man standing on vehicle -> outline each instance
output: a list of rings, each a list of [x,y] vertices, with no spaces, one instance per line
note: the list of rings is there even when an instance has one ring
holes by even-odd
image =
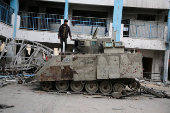
[[[61,49],[61,53],[63,50],[63,42],[65,42],[65,50],[67,50],[67,43],[68,33],[70,37],[70,39],[72,39],[70,27],[67,25],[68,21],[68,20],[65,19],[64,22],[65,23],[61,25],[59,29],[58,39],[59,38],[60,39]]]

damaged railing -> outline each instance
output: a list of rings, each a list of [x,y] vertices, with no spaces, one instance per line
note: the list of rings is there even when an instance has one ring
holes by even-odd
[[[45,31],[59,31],[59,28],[62,23],[61,22],[62,19],[64,19],[64,17],[63,15],[53,14],[40,13],[30,12],[19,12],[20,18],[21,16],[20,25],[20,29],[38,30]],[[109,32],[110,24],[112,20],[107,18],[103,18],[89,17],[71,16],[69,16],[68,21],[69,19],[71,23],[70,25],[71,31],[74,33],[84,34],[88,34],[90,35],[94,34],[96,28],[98,27],[98,35],[102,35],[107,36],[109,35]]]
[[[12,14],[14,13],[14,9],[9,6],[9,5],[4,2],[5,1],[0,0],[0,21],[6,24],[11,25],[13,24],[11,24],[12,18]]]
[[[70,26],[73,33],[87,34],[91,35],[94,34],[96,28],[98,28],[98,33],[96,34],[101,35],[108,36],[109,34],[110,23],[112,23],[112,19],[106,18],[102,18],[90,17],[74,16],[69,16],[69,20],[71,21],[71,26]]]
[[[21,16],[20,24],[20,28],[23,29],[37,30],[50,31],[59,31],[59,28],[61,24],[61,19],[65,18],[64,17],[63,15],[53,14],[40,13],[30,12],[19,12],[20,18]]]
[[[125,37],[129,37],[144,38],[155,38],[164,39],[165,37],[164,38],[165,32],[165,26],[161,26],[149,25],[144,25],[128,24],[124,24],[123,35]]]
[[[53,53],[53,50],[39,43],[32,41],[31,41],[24,39],[14,38],[16,39],[11,38],[7,38],[5,42],[3,44],[3,49],[0,55],[1,67],[2,68],[4,68],[5,71],[13,71],[26,70],[35,69],[35,70],[42,66],[43,66],[46,61],[46,57],[51,57]],[[2,71],[2,69],[0,70]]]

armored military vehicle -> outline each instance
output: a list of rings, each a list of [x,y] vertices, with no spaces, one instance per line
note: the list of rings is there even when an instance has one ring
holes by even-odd
[[[134,79],[136,78],[140,79],[143,77],[142,58],[142,53],[132,53],[124,52],[123,42],[115,42],[108,38],[103,38],[101,39],[83,39],[75,40],[75,52],[69,55],[65,55],[65,54],[52,57],[37,73],[37,78],[40,82],[42,90],[49,90],[55,86],[56,90],[61,92],[69,90],[67,89],[77,92],[87,91],[87,92],[92,94],[96,92],[100,92],[103,94],[109,94],[113,91],[114,92],[121,92],[127,86],[133,89],[139,89],[139,83]]]

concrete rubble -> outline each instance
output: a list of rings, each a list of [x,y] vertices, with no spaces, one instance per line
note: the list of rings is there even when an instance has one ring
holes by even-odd
[[[143,80],[137,80],[139,81],[141,85],[140,87],[140,91],[135,91],[131,90],[128,88],[126,88],[126,90],[122,92],[112,92],[111,96],[114,98],[121,99],[125,98],[126,97],[133,97],[141,95],[142,96],[149,97],[149,99],[158,98],[170,98],[170,90],[169,86],[165,86],[163,83],[159,82],[150,82]]]
[[[14,83],[23,84],[28,83],[32,81],[34,77],[34,75],[21,75],[15,76],[17,75],[13,76],[15,75],[10,75],[6,76],[0,76],[0,88],[3,87],[7,86],[9,84],[16,84]]]
[[[141,84],[140,89],[140,95],[141,93],[146,94],[150,94],[156,96],[154,97],[163,98],[170,98],[170,90],[169,86],[165,86],[163,83],[159,82],[152,82],[144,81],[140,81]]]
[[[170,98],[166,93],[165,91],[159,90],[158,90],[144,86],[139,87],[147,93],[149,93],[155,95],[156,97],[163,98]]]

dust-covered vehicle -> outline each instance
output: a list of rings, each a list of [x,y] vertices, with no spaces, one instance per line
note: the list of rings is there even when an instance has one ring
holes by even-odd
[[[143,78],[142,53],[136,53],[124,52],[124,48],[122,42],[114,42],[109,39],[104,38],[102,39],[83,39],[75,40],[75,48],[76,46],[75,52],[69,55],[60,55],[52,57],[37,73],[37,79],[40,83],[43,90],[50,90],[54,85],[57,91],[65,91],[69,89],[75,92],[79,92],[86,91],[91,94],[95,93],[99,91],[103,94],[109,94],[112,92],[121,92],[127,86],[130,88],[137,89],[140,87],[139,83],[134,78],[141,79]]]

